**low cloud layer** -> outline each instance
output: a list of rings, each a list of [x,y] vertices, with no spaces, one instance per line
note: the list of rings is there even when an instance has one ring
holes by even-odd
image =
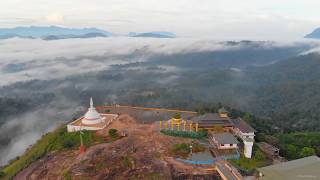
[[[61,78],[68,76],[109,69],[110,65],[119,64],[123,64],[133,62],[142,62],[146,60],[150,54],[171,54],[198,51],[219,50],[235,48],[240,48],[236,46],[227,47],[223,44],[212,41],[202,41],[190,39],[168,40],[157,39],[119,38],[97,38],[93,39],[79,39],[52,41],[47,41],[36,39],[12,39],[0,41],[0,68],[1,80],[0,85],[8,85],[16,82],[37,79],[43,80]],[[135,53],[141,53],[137,59],[129,56]]]
[[[172,54],[196,52],[207,51],[239,49],[242,45],[228,45],[213,40],[185,39],[168,39],[136,38],[117,37],[113,38],[76,39],[58,40],[60,41],[47,41],[36,39],[12,39],[0,41],[0,70],[1,80],[0,85],[9,85],[16,82],[37,79],[45,80],[50,79],[63,78],[72,75],[76,75],[108,69],[112,65],[146,61],[150,55],[157,54],[164,54],[168,55]],[[296,44],[291,42],[281,42],[273,43],[269,42],[263,44],[266,48],[280,46],[291,46]]]
[[[68,121],[70,119],[65,119],[62,117],[72,117],[76,111],[79,105],[74,102],[70,102],[63,98],[59,99],[43,107],[33,111],[25,113],[19,116],[10,119],[0,127],[1,139],[7,138],[11,142],[5,146],[0,146],[0,165],[3,165],[21,154],[31,145],[35,143],[41,136],[47,132],[52,130],[58,126]]]

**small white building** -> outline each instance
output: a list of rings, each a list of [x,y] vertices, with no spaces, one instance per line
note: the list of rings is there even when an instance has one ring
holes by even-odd
[[[225,149],[237,149],[238,147],[239,142],[238,141],[232,134],[228,133],[210,133],[209,138],[211,139],[209,139],[217,148],[222,150]]]
[[[97,112],[96,108],[93,105],[93,101],[91,97],[90,100],[90,106],[84,116],[68,124],[67,127],[68,132],[74,132],[82,130],[99,130],[103,129],[109,125],[112,121],[118,117],[118,115],[116,114],[105,114]]]
[[[240,119],[233,119],[232,122],[234,124],[233,129],[233,133],[241,139],[242,139],[244,146],[244,156],[247,158],[251,158],[252,156],[252,150],[254,142],[255,133],[256,131],[249,125],[243,120],[239,118]]]

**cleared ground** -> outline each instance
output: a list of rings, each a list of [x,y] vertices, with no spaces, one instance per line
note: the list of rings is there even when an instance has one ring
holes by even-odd
[[[169,120],[175,113],[179,113],[183,119],[190,119],[195,116],[197,116],[197,113],[192,111],[164,109],[158,108],[148,108],[140,107],[122,106],[116,105],[118,106],[101,106],[97,107],[97,110],[102,113],[109,112],[109,113],[122,114],[127,114],[134,118],[137,122],[142,123],[151,123],[162,120]]]

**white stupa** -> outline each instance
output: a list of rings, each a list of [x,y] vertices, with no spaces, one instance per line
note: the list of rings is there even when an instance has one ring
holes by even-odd
[[[91,125],[96,124],[103,123],[105,118],[104,118],[99,114],[101,113],[98,113],[96,109],[93,105],[93,100],[91,96],[90,101],[90,108],[89,106],[88,110],[84,116],[83,120],[82,118],[82,123],[85,125]]]
[[[67,127],[68,132],[74,132],[82,130],[92,130],[94,131],[103,129],[109,125],[111,122],[119,116],[116,114],[107,114],[99,113],[94,106],[92,98],[90,98],[90,106],[84,116],[80,117],[80,118],[68,124]]]

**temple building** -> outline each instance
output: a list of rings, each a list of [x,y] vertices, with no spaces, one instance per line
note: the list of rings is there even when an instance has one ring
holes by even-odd
[[[219,149],[237,149],[238,147],[239,142],[238,141],[232,134],[228,133],[211,133],[213,132],[209,133],[209,142],[213,144]]]
[[[240,118],[229,118],[228,111],[224,108],[218,109],[218,113],[208,113],[183,119],[171,118],[166,121],[160,121],[160,129],[167,129],[185,131],[193,131],[197,132],[203,130],[207,131],[213,135],[221,133],[231,133],[232,136],[235,136],[242,140],[244,157],[251,158],[252,154],[252,150],[254,142],[255,133],[256,131],[248,124]],[[223,137],[228,136],[227,139],[231,139],[229,135],[223,134]],[[238,149],[238,144],[237,146],[233,146]]]
[[[72,122],[67,125],[67,128],[68,132],[73,132],[83,130],[99,130],[103,129],[109,125],[114,119],[118,117],[118,115],[116,114],[107,114],[99,113],[94,106],[92,98],[90,98],[90,106],[84,116],[79,118]]]
[[[233,125],[231,121],[230,123],[230,119],[225,113],[219,114],[221,113],[206,113],[206,114],[198,116],[195,117],[191,119],[193,123],[194,123],[198,130],[216,131],[217,129],[222,130],[226,132],[230,130],[228,129],[232,129]]]
[[[189,120],[187,120],[187,117],[183,117],[179,115],[176,114],[172,117],[166,117],[169,119],[165,121],[159,121],[160,129],[168,129],[180,131],[193,131],[195,127],[194,126],[193,122]]]

